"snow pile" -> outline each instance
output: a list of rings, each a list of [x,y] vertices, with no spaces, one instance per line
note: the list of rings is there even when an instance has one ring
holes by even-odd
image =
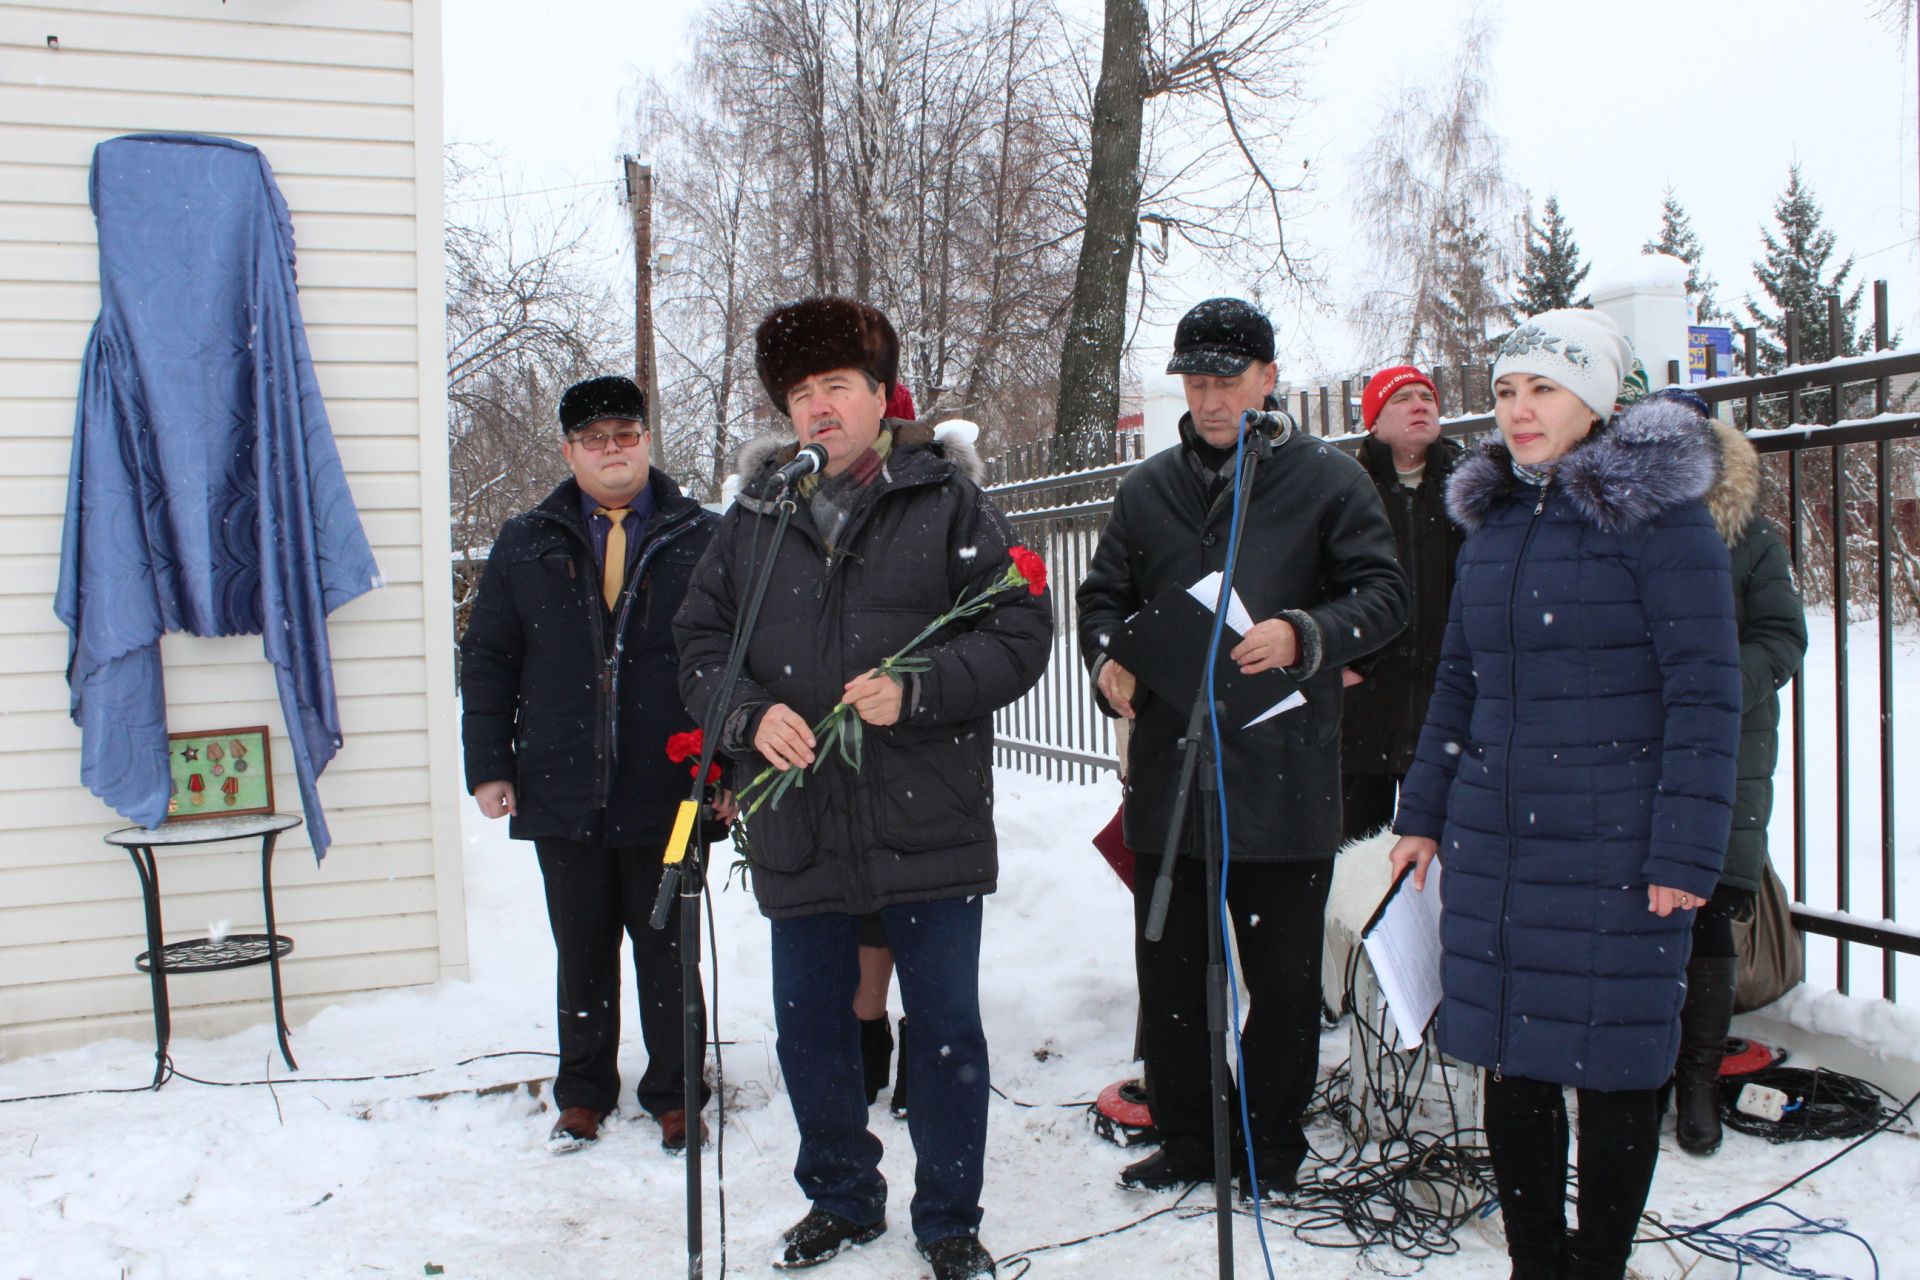
[[[478,1056],[552,1049],[551,951],[535,859],[467,805],[466,822],[473,981],[372,996],[326,1011],[296,1031],[303,1076],[283,1077],[265,1024],[219,1041],[174,1041],[178,1069],[209,1080],[274,1079],[273,1087],[211,1088],[178,1078],[157,1094],[137,1089],[151,1074],[151,1043],[127,1039],[0,1065],[0,1099],[99,1087],[134,1090],[0,1106],[0,1277],[39,1280],[422,1276],[433,1263],[449,1278],[666,1277],[684,1273],[683,1163],[660,1152],[656,1127],[628,1103],[594,1148],[557,1158],[543,1147],[553,1112],[518,1083],[551,1076],[550,1056]],[[1121,1227],[1173,1203],[1173,1196],[1124,1193],[1113,1182],[1131,1155],[1091,1136],[1080,1103],[1131,1071],[1134,1012],[1129,899],[1088,843],[1118,803],[1114,785],[1079,787],[1001,771],[996,809],[1002,840],[1002,890],[988,902],[981,983],[995,1079],[982,1239],[999,1256]],[[715,892],[726,1074],[728,1271],[761,1277],[781,1231],[805,1209],[790,1176],[796,1141],[774,1058],[765,925],[738,886]],[[1920,1253],[1920,1226],[1897,1189],[1920,1183],[1920,1142],[1889,1134],[1788,1192],[1786,1202],[1815,1217],[1844,1217],[1877,1249],[1886,1275]],[[1831,1142],[1778,1148],[1732,1133],[1718,1158],[1689,1160],[1667,1142],[1650,1206],[1669,1223],[1700,1222],[1766,1193],[1839,1148]],[[1214,1224],[1180,1210],[1101,1240],[1035,1256],[1031,1277],[1187,1277],[1213,1273]],[[905,1127],[878,1106],[873,1115],[893,1193],[889,1234],[820,1274],[839,1280],[925,1275],[907,1227],[913,1165]],[[1267,1234],[1277,1272],[1326,1277],[1412,1273],[1405,1259],[1310,1247],[1289,1233],[1299,1216],[1273,1209]],[[1495,1243],[1469,1230],[1456,1255],[1427,1262],[1424,1275],[1494,1280],[1509,1270]],[[1861,1038],[1913,1023],[1881,1003],[1824,997],[1806,1004]],[[1795,1245],[1795,1263],[1849,1276],[1871,1274],[1860,1245],[1825,1234]],[[1647,1244],[1635,1264],[1649,1280],[1677,1277],[1694,1255]],[[720,1275],[714,1151],[707,1155],[707,1274]],[[1240,1273],[1264,1275],[1251,1220],[1236,1225]],[[643,1058],[628,990],[626,1082],[637,1082]],[[1323,1066],[1345,1057],[1345,1027],[1323,1039]],[[413,1076],[320,1084],[318,1076],[395,1076]],[[1732,1273],[1698,1265],[1692,1280]]]
[[[1669,254],[1651,253],[1639,255],[1600,272],[1589,284],[1590,295],[1596,299],[1611,299],[1621,295],[1636,293],[1683,293],[1691,270],[1686,262]]]

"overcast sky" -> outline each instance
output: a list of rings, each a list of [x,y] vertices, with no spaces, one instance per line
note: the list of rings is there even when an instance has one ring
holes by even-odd
[[[1920,311],[1920,255],[1912,248],[1919,191],[1913,46],[1871,16],[1876,0],[1740,0],[1713,7],[1644,0],[1579,5],[1487,0],[1495,28],[1492,125],[1505,142],[1508,173],[1539,200],[1554,191],[1596,276],[1633,254],[1657,229],[1661,194],[1671,184],[1691,214],[1726,306],[1754,288],[1749,265],[1760,252],[1759,230],[1796,159],[1839,236],[1840,252],[1859,254],[1858,277],[1890,279],[1896,320],[1913,334]],[[635,84],[646,71],[666,77],[685,56],[687,26],[697,0],[569,0],[534,7],[521,0],[445,0],[446,115],[449,140],[486,144],[499,159],[501,189],[514,192],[604,184],[519,199],[542,203],[583,193],[604,198],[611,253],[623,224],[615,180]],[[1399,85],[1436,77],[1449,59],[1467,0],[1354,0],[1310,72],[1311,105],[1302,116],[1293,147],[1317,177],[1288,234],[1310,244],[1330,277],[1328,306],[1279,315],[1284,373],[1298,380],[1320,365],[1343,368],[1354,356],[1341,305],[1364,269],[1364,248],[1350,237],[1347,186],[1356,156]],[[1188,254],[1169,263],[1173,296],[1194,299],[1235,288]],[[1155,329],[1142,336],[1147,353],[1166,336]],[[608,267],[631,279],[631,259]]]

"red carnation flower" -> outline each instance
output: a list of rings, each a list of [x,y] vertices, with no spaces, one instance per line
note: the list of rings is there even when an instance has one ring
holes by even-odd
[[[1030,593],[1035,596],[1041,595],[1045,590],[1047,573],[1045,563],[1038,554],[1023,546],[1015,545],[1009,552],[1019,574],[1027,583]]]
[[[693,761],[689,769],[689,777],[694,776],[698,769],[698,760],[703,750],[703,730],[696,729],[670,735],[666,745],[666,753],[670,761],[677,763]],[[710,784],[719,781],[722,775],[722,769],[718,763],[710,762],[707,780]]]

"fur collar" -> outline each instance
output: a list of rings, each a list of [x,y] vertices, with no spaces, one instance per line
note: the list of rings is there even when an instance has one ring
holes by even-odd
[[[950,462],[960,474],[977,485],[984,484],[985,466],[973,444],[954,435],[940,433],[937,427],[920,422],[888,419],[895,435],[893,449],[888,459],[888,467],[894,467],[907,451],[922,450]],[[773,472],[796,456],[799,445],[790,433],[774,433],[759,437],[743,445],[736,456],[733,470],[740,476],[742,496],[753,495]]]
[[[1714,440],[1719,450],[1720,478],[1705,499],[1717,530],[1729,547],[1736,545],[1744,535],[1758,509],[1761,495],[1762,471],[1759,455],[1752,443],[1741,433],[1726,423],[1715,421],[1712,425]]]
[[[1646,524],[1664,511],[1707,496],[1720,475],[1720,453],[1708,425],[1691,408],[1668,401],[1650,400],[1634,405],[1565,456],[1556,467],[1554,482],[1584,518],[1605,532],[1625,532]],[[1520,483],[1512,475],[1509,450],[1497,440],[1470,453],[1455,469],[1448,488],[1447,509],[1457,524],[1471,532],[1483,524],[1493,509]]]

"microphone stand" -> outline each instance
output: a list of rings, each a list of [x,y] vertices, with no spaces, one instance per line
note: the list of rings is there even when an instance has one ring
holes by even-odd
[[[1234,1268],[1231,1155],[1233,1148],[1226,1038],[1229,1028],[1225,949],[1219,902],[1222,851],[1219,818],[1220,795],[1212,733],[1208,725],[1210,676],[1221,647],[1217,639],[1204,655],[1185,733],[1178,744],[1181,755],[1179,780],[1144,934],[1149,943],[1161,941],[1172,892],[1174,862],[1184,834],[1198,838],[1205,865],[1208,964],[1206,974],[1207,1023],[1210,1043],[1211,1107],[1218,1270],[1219,1280],[1232,1280]],[[1271,449],[1266,437],[1249,428],[1253,413],[1243,413],[1240,425],[1241,472],[1215,618],[1224,618],[1233,592],[1232,577],[1258,463]],[[1197,776],[1202,799],[1192,824],[1187,823],[1189,804]],[[1224,639],[1224,625],[1215,632]]]
[[[707,873],[708,849],[703,822],[691,821],[692,842],[683,860],[665,864],[651,923],[655,930],[665,929],[677,895],[680,903],[679,951],[682,967],[684,1108],[689,1121],[689,1140],[685,1154],[687,1275],[690,1280],[701,1280],[704,1274],[700,1123],[706,1034],[700,956],[700,906]],[[721,683],[702,727],[702,750],[693,775],[692,789],[675,827],[689,811],[697,814],[703,801],[707,775],[717,749],[718,736],[731,709],[733,695],[782,539],[796,505],[790,493],[783,492],[777,503],[778,516],[768,553],[756,570],[745,610],[737,615]],[[668,851],[682,842],[677,829]]]

